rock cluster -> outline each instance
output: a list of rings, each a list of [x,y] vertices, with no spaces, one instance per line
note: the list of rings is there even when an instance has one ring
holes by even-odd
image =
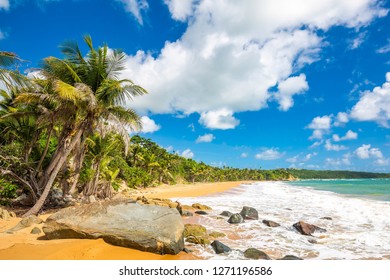
[[[6,209],[0,208],[0,219],[7,220],[13,217],[16,217],[16,214],[15,213],[11,211],[7,211]]]

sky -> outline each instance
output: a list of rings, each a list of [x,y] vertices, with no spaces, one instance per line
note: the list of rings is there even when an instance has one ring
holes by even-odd
[[[390,1],[363,0],[151,0],[0,0],[0,50],[15,52],[25,61],[18,66],[26,75],[39,69],[40,61],[47,56],[63,57],[58,48],[63,42],[71,40],[78,41],[83,52],[88,51],[81,37],[91,34],[95,46],[106,44],[112,49],[122,49],[126,54],[126,68],[122,74],[147,90],[149,94],[127,101],[126,106],[133,108],[141,115],[144,126],[141,135],[151,139],[170,151],[211,165],[266,169],[285,168],[327,169],[390,172]]]

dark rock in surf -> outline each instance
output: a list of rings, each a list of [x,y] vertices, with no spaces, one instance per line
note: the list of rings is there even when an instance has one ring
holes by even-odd
[[[254,208],[246,206],[244,206],[240,213],[241,216],[246,220],[258,220],[258,211]]]
[[[297,257],[293,255],[287,255],[282,258],[279,260],[304,260],[301,258]]]
[[[251,259],[255,259],[256,260],[260,259],[265,260],[271,260],[271,258],[264,252],[254,248],[248,248],[244,253],[244,257]]]
[[[269,227],[279,227],[280,225],[281,224],[268,220],[264,220],[261,222]]]
[[[200,215],[207,215],[209,214],[205,211],[201,210],[197,211],[196,211],[193,213]]]
[[[300,221],[296,223],[293,226],[297,231],[303,235],[307,235],[310,236],[315,232],[326,232],[326,230],[317,226],[303,222],[304,221]]]
[[[233,215],[234,214],[229,211],[223,211],[220,215],[222,216],[229,217]]]
[[[217,240],[216,240],[212,242],[211,245],[214,250],[216,254],[226,253],[231,251],[231,248],[230,248],[221,242]]]
[[[244,220],[242,216],[240,214],[236,213],[236,214],[231,215],[229,219],[228,218],[228,223],[233,224],[238,224],[243,222]]]

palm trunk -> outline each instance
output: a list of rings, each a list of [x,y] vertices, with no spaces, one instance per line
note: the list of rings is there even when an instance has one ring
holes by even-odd
[[[51,166],[50,173],[49,172],[45,174],[44,184],[41,189],[43,189],[42,195],[40,197],[33,207],[25,214],[22,216],[25,217],[32,215],[36,215],[40,210],[44,204],[49,193],[56,178],[58,173],[61,169],[66,161],[68,156],[74,148],[77,142],[80,138],[84,130],[80,128],[74,137],[70,136],[64,139],[62,147],[58,149],[52,160]],[[55,165],[52,164],[55,161]]]
[[[75,193],[78,182],[80,175],[81,170],[85,156],[85,140],[83,140],[83,141],[80,146],[82,146],[81,147],[77,155],[76,156],[76,167],[74,173],[74,177],[72,185],[69,191],[69,195],[70,193],[71,195]]]

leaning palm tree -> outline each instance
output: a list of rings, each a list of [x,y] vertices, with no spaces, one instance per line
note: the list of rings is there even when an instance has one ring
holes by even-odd
[[[86,140],[98,126],[104,125],[107,131],[111,129],[127,136],[127,128],[139,129],[141,125],[140,119],[134,110],[123,108],[127,100],[146,93],[145,90],[128,79],[120,79],[119,75],[124,68],[126,56],[123,52],[109,49],[107,45],[94,49],[90,35],[83,39],[89,48],[88,54],[83,56],[77,44],[72,42],[65,43],[61,49],[66,58],[62,59],[49,57],[44,60],[40,73],[43,78],[36,80],[34,90],[19,94],[15,102],[20,108],[29,105],[43,106],[50,109],[55,116],[55,125],[61,129],[58,138],[58,146],[52,155],[49,163],[37,176],[39,188],[42,192],[37,202],[25,215],[36,214],[42,208],[58,174],[70,155],[75,152],[76,147],[84,147]],[[84,157],[77,157],[80,162]]]

